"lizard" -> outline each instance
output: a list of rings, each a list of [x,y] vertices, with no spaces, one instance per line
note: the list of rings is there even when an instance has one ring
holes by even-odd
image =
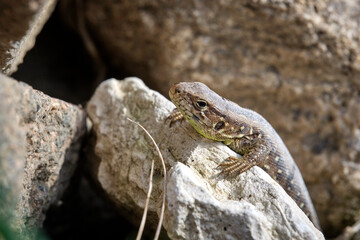
[[[173,85],[169,92],[170,99],[176,107],[173,113],[169,116],[170,121],[170,127],[175,122],[181,121],[185,119],[190,123],[195,130],[206,138],[222,142],[242,157],[237,157],[231,156],[224,160],[217,168],[221,171],[219,175],[223,174],[227,177],[241,174],[254,166],[259,166],[281,185],[288,195],[293,199],[306,215],[311,220],[315,227],[321,230],[317,215],[311,199],[301,174],[294,160],[280,137],[269,123],[259,114],[249,109],[243,108],[235,103],[220,96],[205,85],[205,84],[198,82],[183,82]]]

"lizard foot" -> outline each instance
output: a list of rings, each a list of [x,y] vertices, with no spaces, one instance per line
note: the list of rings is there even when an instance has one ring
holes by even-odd
[[[238,175],[246,171],[252,167],[254,166],[254,164],[246,160],[246,158],[239,158],[231,156],[230,156],[215,169],[218,169],[222,171],[217,175],[223,175],[226,177],[225,178],[235,174]]]
[[[166,121],[170,120],[170,126],[171,128],[173,124],[177,122],[181,122],[185,120],[185,119],[181,112],[176,108],[175,108],[171,114],[166,118]]]

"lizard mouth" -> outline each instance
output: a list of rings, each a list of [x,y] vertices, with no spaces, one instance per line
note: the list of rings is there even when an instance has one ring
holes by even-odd
[[[175,100],[175,96],[180,94],[181,92],[178,87],[178,84],[173,85],[170,89],[169,92],[170,99],[173,100],[171,101]]]
[[[190,102],[187,100],[189,99],[184,98],[184,95],[182,90],[180,90],[180,84],[176,84],[172,86],[169,91],[169,96],[172,102],[178,107],[183,107],[182,101]]]
[[[189,109],[189,106],[192,106],[192,103],[189,96],[186,92],[182,90],[180,84],[175,84],[170,88],[169,93],[170,98],[172,101],[176,106],[183,114],[186,117],[194,119],[195,121],[199,121],[200,120],[198,116],[191,111],[191,109]]]

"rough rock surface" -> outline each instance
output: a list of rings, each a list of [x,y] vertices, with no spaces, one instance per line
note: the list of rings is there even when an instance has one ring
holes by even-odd
[[[167,196],[168,206],[165,225],[170,237],[174,239],[289,239],[323,239],[322,233],[314,229],[312,225],[296,205],[282,189],[278,189],[274,190],[274,181],[264,172],[260,169],[256,167],[247,174],[242,176],[237,179],[235,186],[241,188],[240,192],[231,186],[222,186],[220,182],[216,190],[235,191],[237,196],[232,196],[236,201],[233,200],[217,199],[218,196],[208,182],[205,181],[192,170],[181,163],[176,163],[169,173],[170,175],[167,187]]]
[[[1,1],[0,4],[0,72],[9,75],[16,71],[18,65],[22,62],[26,52],[32,48],[35,42],[35,39],[55,7],[57,0],[31,0],[27,1],[23,0],[14,0],[10,1]]]
[[[0,230],[0,239],[4,228],[11,229],[16,227],[16,222],[20,219],[16,219],[15,212],[17,205],[20,201],[24,174],[24,170],[26,151],[26,134],[24,128],[18,124],[21,122],[21,118],[13,104],[20,103],[21,95],[16,90],[12,88],[12,84],[11,80],[3,78],[0,74],[0,158],[0,225],[2,225],[2,230]]]
[[[270,0],[260,1],[256,0],[240,1],[225,0],[213,1],[170,1],[134,0],[120,1],[107,0],[103,1],[87,1],[85,8],[89,28],[99,44],[99,48],[108,52],[108,56],[113,65],[149,80],[148,84],[156,87],[165,95],[172,83],[182,81],[201,81],[207,84],[222,96],[229,98],[242,106],[253,109],[265,116],[283,138],[303,174],[308,186],[324,230],[335,234],[359,217],[360,193],[359,181],[360,171],[360,113],[359,109],[360,69],[359,22],[360,6],[357,1],[335,0],[307,1]]]
[[[81,138],[85,133],[85,113],[81,108],[50,97],[33,89],[29,86],[0,74],[0,126],[2,130],[0,134],[0,186],[8,191],[6,208],[17,205],[16,220],[17,227],[21,229],[25,226],[29,228],[41,226],[44,219],[47,208],[58,201],[68,184],[76,165],[80,149]]]
[[[218,177],[216,167],[225,157],[236,154],[223,144],[202,138],[187,122],[170,126],[166,119],[174,108],[173,104],[160,94],[149,89],[138,78],[128,78],[123,81],[109,80],[100,85],[87,106],[87,113],[93,123],[94,153],[88,152],[89,160],[87,165],[94,180],[108,197],[134,222],[139,223],[148,187],[151,160],[155,160],[155,170],[152,196],[150,202],[147,228],[154,228],[162,199],[163,175],[160,161],[150,140],[138,126],[127,120],[129,118],[138,121],[148,130],[158,144],[169,170],[166,196],[167,200],[164,225],[171,239],[270,239],[274,238],[287,239],[323,239],[322,235],[279,185],[259,168],[255,167],[247,172],[231,180],[225,180]]]

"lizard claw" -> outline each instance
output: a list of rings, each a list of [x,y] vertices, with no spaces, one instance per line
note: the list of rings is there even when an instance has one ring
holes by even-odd
[[[172,127],[172,125],[176,122],[181,122],[185,120],[184,116],[181,113],[176,107],[171,114],[166,118],[166,121],[170,120],[170,127]]]
[[[231,156],[230,156],[215,169],[218,169],[222,171],[217,175],[223,175],[226,177],[225,178],[232,175],[238,175],[246,171],[255,165],[251,163],[244,158],[239,158]]]

